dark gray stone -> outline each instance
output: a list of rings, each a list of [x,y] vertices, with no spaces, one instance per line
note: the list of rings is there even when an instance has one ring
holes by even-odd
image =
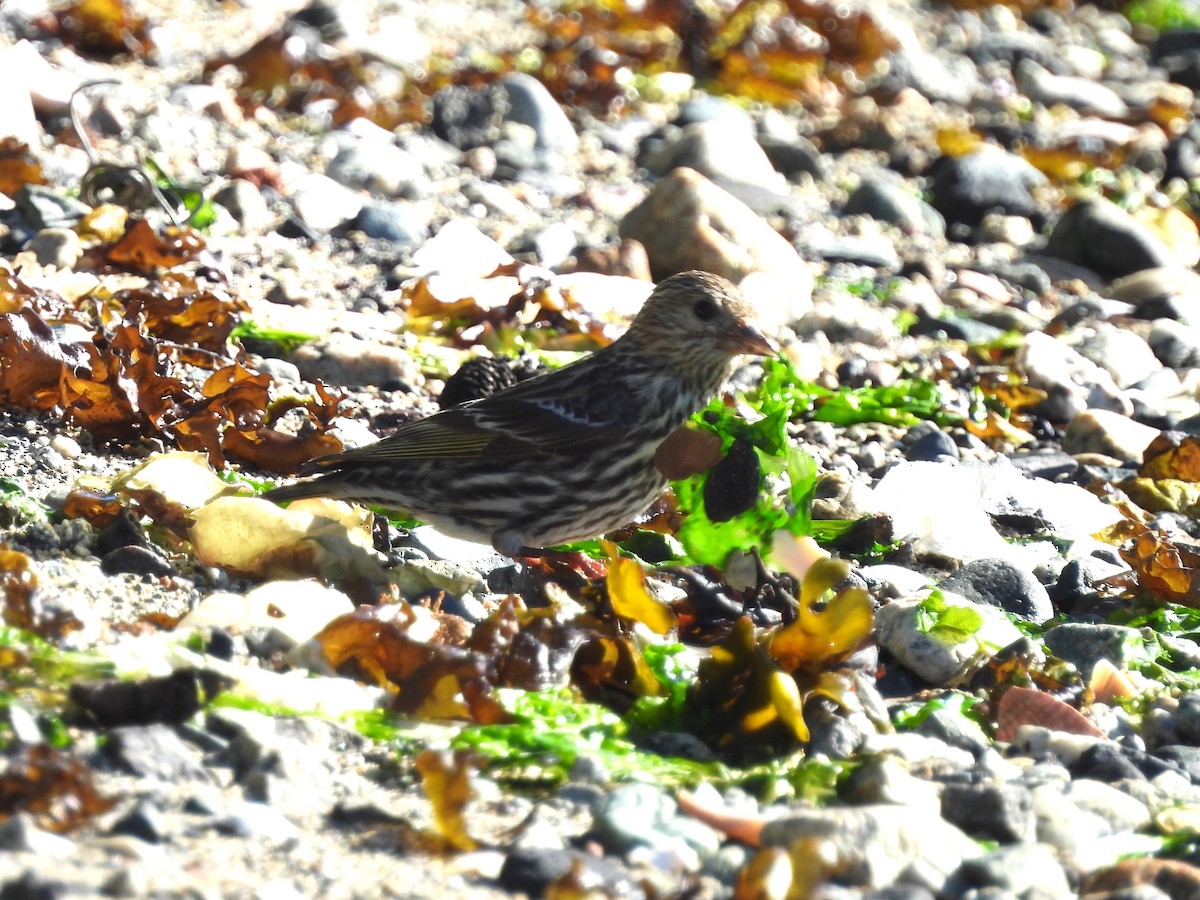
[[[480,88],[451,85],[441,89],[433,96],[431,126],[435,135],[461,150],[490,145],[498,139],[501,125],[510,108],[509,95],[502,84],[495,84]]]
[[[1072,776],[1076,778],[1090,778],[1110,784],[1127,778],[1136,781],[1156,778],[1164,772],[1172,771],[1184,778],[1188,777],[1186,770],[1176,764],[1143,751],[1133,750],[1112,742],[1101,742],[1086,750],[1070,768]]]
[[[1163,364],[1172,368],[1191,368],[1200,365],[1200,329],[1193,325],[1187,325],[1170,318],[1156,319],[1147,340],[1150,347],[1154,354]]]
[[[1017,452],[1007,457],[1011,463],[1029,477],[1036,477],[1057,482],[1070,480],[1078,471],[1080,465],[1074,457],[1055,447],[1050,447],[1027,452]]]
[[[869,177],[849,197],[843,210],[844,215],[862,214],[893,225],[906,234],[945,235],[945,222],[941,215],[914,193],[883,178]]]
[[[1048,591],[1051,600],[1057,609],[1073,615],[1080,603],[1096,597],[1097,592],[1093,586],[1096,582],[1119,573],[1123,568],[1092,557],[1070,560],[1060,572],[1057,582]]]
[[[389,241],[397,245],[401,249],[413,248],[423,243],[429,237],[429,221],[412,204],[384,201],[371,201],[366,203],[351,225],[371,238]]]
[[[170,561],[154,548],[147,546],[131,546],[116,548],[103,556],[100,565],[103,572],[110,575],[123,573],[138,576],[146,576],[156,578],[169,576],[176,572]]]
[[[1068,622],[1056,626],[1045,633],[1044,637],[1047,647],[1057,656],[1076,666],[1085,678],[1089,677],[1096,662],[1102,657],[1120,668],[1127,668],[1131,661],[1142,654],[1142,637],[1137,629],[1114,625],[1077,622]]]
[[[131,835],[149,843],[156,844],[162,843],[168,837],[161,809],[152,800],[144,799],[137,802],[134,807],[116,821],[111,828],[111,833]]]
[[[1175,715],[1175,721],[1180,739],[1192,745],[1200,745],[1200,692],[1194,691],[1181,696]]]
[[[635,900],[646,896],[644,890],[623,866],[613,858],[603,858],[575,849],[541,849],[524,848],[514,850],[507,855],[499,873],[498,882],[506,890],[525,893],[531,897],[543,897],[551,885],[569,873],[574,866],[583,869],[582,881],[589,884],[594,879],[614,896]]]
[[[998,607],[1030,621],[1044,621],[1054,616],[1050,598],[1045,588],[1033,575],[1002,559],[982,559],[968,562],[941,583],[942,589],[957,593],[972,601]]]
[[[911,429],[906,438],[905,458],[910,461],[932,461],[936,462],[955,461],[959,460],[959,449],[952,437],[931,423],[921,423]]]
[[[828,177],[829,165],[818,149],[804,137],[786,138],[775,136],[759,136],[759,143],[775,169],[790,179],[802,174],[808,174],[819,181]]]
[[[156,778],[163,781],[178,781],[194,779],[204,779],[208,777],[194,749],[182,741],[172,729],[162,723],[142,726],[127,726],[111,729],[103,748],[104,755],[121,770],[143,777]]]
[[[1045,218],[1045,212],[1032,196],[1031,189],[1046,183],[1045,176],[1021,157],[1001,151],[981,151],[958,157],[941,157],[932,167],[932,205],[948,222],[972,227],[977,226],[988,213],[997,212],[1029,218],[1038,226]]]
[[[988,839],[1008,843],[1031,841],[1036,831],[1036,819],[1033,808],[1032,793],[1023,787],[1013,784],[982,783],[978,784],[948,784],[943,787],[941,798],[942,816],[976,839]]]
[[[1047,255],[1085,266],[1110,279],[1129,275],[1144,270],[1178,264],[1178,260],[1162,240],[1146,226],[1111,201],[1101,198],[1091,198],[1077,203],[1060,216],[1049,237],[1045,250]]]
[[[16,205],[28,225],[35,231],[56,227],[72,227],[84,216],[91,211],[91,207],[73,198],[58,193],[55,189],[42,185],[26,185],[17,192],[15,199]]]
[[[1193,784],[1200,784],[1200,747],[1192,745],[1169,745],[1156,748],[1154,752],[1155,756],[1185,771]]]
[[[537,136],[536,149],[560,153],[573,153],[578,147],[578,137],[569,119],[544,85],[534,77],[523,73],[513,73],[501,80],[500,84],[506,93],[508,104],[505,119],[533,128]]]
[[[0,900],[63,900],[77,894],[66,884],[50,880],[32,869],[28,869],[15,878],[0,885]]]

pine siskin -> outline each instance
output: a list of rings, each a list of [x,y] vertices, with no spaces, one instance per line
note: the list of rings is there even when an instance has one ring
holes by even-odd
[[[670,276],[656,287],[624,336],[606,348],[561,369],[523,381],[497,393],[408,424],[374,445],[312,460],[301,474],[324,473],[317,479],[276,488],[263,496],[281,502],[316,496],[353,500],[403,511],[451,535],[490,542],[500,552],[514,558],[529,550],[591,537],[628,524],[659,496],[668,482],[655,466],[654,453],[659,444],[717,391],[730,374],[735,358],[742,353],[769,354],[774,348],[754,325],[751,307],[733,284],[718,276],[696,271]]]

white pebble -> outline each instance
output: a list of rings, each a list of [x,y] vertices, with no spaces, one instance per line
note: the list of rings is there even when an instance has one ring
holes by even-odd
[[[72,438],[64,434],[56,434],[50,441],[49,446],[53,450],[66,459],[76,459],[81,455],[82,451],[78,442]]]

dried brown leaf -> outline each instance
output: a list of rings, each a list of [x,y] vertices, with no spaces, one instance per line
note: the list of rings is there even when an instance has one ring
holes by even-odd
[[[453,849],[465,852],[475,849],[477,843],[468,833],[465,811],[472,795],[471,781],[472,769],[469,754],[461,750],[451,752],[427,750],[416,756],[415,765],[422,778],[422,785],[431,805],[434,819],[439,836]]]
[[[101,795],[94,783],[91,771],[81,759],[47,744],[37,744],[17,750],[0,762],[0,820],[21,812],[31,813],[42,829],[60,833],[76,829],[93,817],[110,809],[115,801]]]
[[[1143,463],[1138,471],[1142,477],[1154,479],[1173,479],[1196,483],[1200,483],[1200,437],[1178,432],[1160,432],[1143,452]]]
[[[127,225],[124,235],[104,253],[108,264],[138,272],[150,273],[159,268],[173,268],[194,260],[205,246],[205,241],[198,233],[187,227],[166,227],[160,235],[145,218],[132,218]]]
[[[82,53],[103,57],[125,52],[141,56],[154,47],[148,35],[148,23],[146,19],[133,13],[125,0],[78,0],[56,13],[63,39]]]
[[[46,184],[47,180],[44,175],[41,166],[30,151],[28,145],[11,136],[0,139],[0,193],[13,196],[24,186],[30,184]]]

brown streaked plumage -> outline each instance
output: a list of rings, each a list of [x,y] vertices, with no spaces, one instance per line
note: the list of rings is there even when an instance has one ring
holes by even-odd
[[[320,495],[401,510],[452,535],[490,542],[499,552],[516,557],[526,548],[542,548],[594,536],[625,525],[642,513],[667,485],[652,461],[656,447],[721,387],[739,354],[769,354],[774,348],[756,327],[750,306],[735,286],[717,275],[689,271],[667,278],[656,287],[624,336],[606,348],[561,369],[525,381],[487,397],[408,424],[376,444],[311,461],[301,474],[321,473],[319,478],[270,490],[264,497],[279,502]]]

